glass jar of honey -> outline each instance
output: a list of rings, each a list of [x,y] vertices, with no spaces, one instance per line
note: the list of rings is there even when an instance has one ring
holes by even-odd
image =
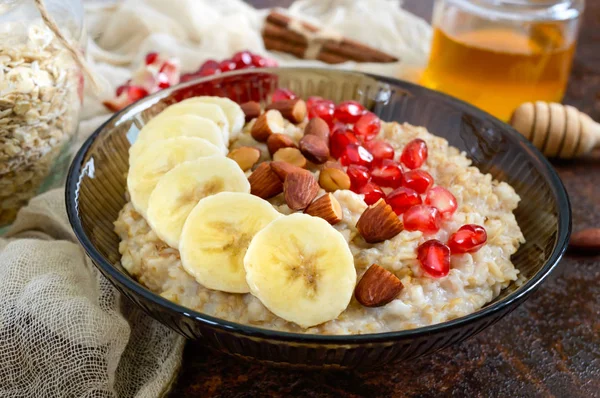
[[[421,80],[422,85],[452,95],[485,110],[507,122],[515,108],[524,102],[538,100],[560,102],[564,94],[574,53],[579,21],[584,5],[584,0],[436,0],[433,18],[434,33],[429,62]]]

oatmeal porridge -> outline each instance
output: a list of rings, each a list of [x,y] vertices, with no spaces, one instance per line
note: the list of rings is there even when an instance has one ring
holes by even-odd
[[[115,223],[124,268],[150,290],[176,303],[212,316],[268,329],[315,334],[363,334],[409,329],[451,320],[472,313],[499,295],[519,274],[510,259],[524,239],[513,213],[520,199],[511,186],[479,171],[463,153],[421,127],[382,121],[353,101],[336,105],[320,98],[280,100],[262,111],[256,103],[239,106],[227,100],[198,97],[167,108],[144,127],[130,152],[129,199]]]

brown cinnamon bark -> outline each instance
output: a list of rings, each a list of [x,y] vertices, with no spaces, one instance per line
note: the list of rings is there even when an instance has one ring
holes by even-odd
[[[267,16],[263,34],[266,48],[272,50],[286,52],[302,58],[308,45],[308,39],[301,34],[288,28],[291,18],[280,13],[276,12],[272,12]],[[325,40],[317,59],[330,63],[337,63],[351,60],[359,62],[396,62],[398,59],[390,55],[357,42],[343,37],[339,42],[332,40]],[[308,31],[314,33],[318,32],[319,28],[311,24],[300,21],[300,24]]]

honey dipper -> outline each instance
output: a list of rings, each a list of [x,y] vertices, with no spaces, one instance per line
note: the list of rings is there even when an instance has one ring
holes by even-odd
[[[577,110],[573,106],[538,101],[534,103],[528,102],[521,105],[513,112],[510,124],[530,141],[548,157],[557,157],[565,159],[579,157],[600,146],[600,124],[596,123],[587,115]]]

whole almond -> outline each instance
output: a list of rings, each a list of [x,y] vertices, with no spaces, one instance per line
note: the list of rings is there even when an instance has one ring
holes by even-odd
[[[231,150],[227,156],[237,162],[240,167],[244,172],[252,168],[258,161],[260,157],[261,153],[259,149],[255,147],[244,146]]]
[[[600,228],[591,228],[589,229],[585,229],[572,234],[570,239],[569,246],[569,250],[584,254],[596,254],[600,253]]]
[[[316,199],[305,209],[305,213],[313,216],[323,218],[332,225],[336,224],[342,220],[343,214],[342,208],[338,200],[330,193],[326,193],[326,194]]]
[[[329,141],[330,129],[327,123],[321,118],[315,117],[309,121],[305,127],[304,132],[305,135],[314,135]]]
[[[329,158],[330,153],[329,150],[328,142],[324,139],[315,135],[306,135],[299,141],[299,147],[303,155],[310,161],[317,164],[321,164],[327,161]]]
[[[283,161],[292,164],[301,168],[305,168],[307,161],[303,154],[301,153],[299,149],[295,148],[283,148],[274,153],[273,158],[274,161]]]
[[[293,210],[301,210],[307,207],[313,200],[316,196],[319,190],[319,186],[312,173],[306,170],[300,170],[289,173],[286,177],[283,186],[284,198],[289,208]]]
[[[337,190],[344,189],[350,189],[351,182],[349,177],[344,170],[340,167],[333,166],[329,166],[322,169],[319,176],[319,183],[321,187],[325,190],[329,192],[333,192]]]
[[[245,115],[245,119],[246,123],[253,119],[258,117],[259,116],[261,112],[261,108],[259,103],[255,101],[250,101],[240,105],[241,108]]]
[[[362,276],[355,289],[355,296],[358,302],[367,307],[378,307],[387,304],[396,298],[403,288],[402,282],[392,273],[376,264],[372,264]]]
[[[271,168],[279,177],[282,182],[283,182],[289,173],[303,169],[290,163],[282,161],[274,161],[269,164],[271,164]]]
[[[251,130],[251,134],[254,139],[260,142],[264,142],[268,139],[271,134],[282,133],[284,129],[284,122],[281,113],[276,110],[271,110],[264,113],[257,118]]]
[[[268,137],[267,141],[267,145],[269,152],[271,156],[279,150],[279,149],[291,147],[292,148],[297,148],[297,147],[293,140],[288,136],[284,134],[276,133],[277,134],[272,134]]]
[[[283,191],[283,184],[275,172],[271,168],[270,164],[267,162],[263,162],[256,168],[248,178],[251,189],[251,194],[258,196],[264,199],[267,199],[276,195]]]
[[[361,215],[356,225],[359,232],[366,242],[371,243],[378,243],[392,238],[400,233],[404,229],[403,224],[393,210],[391,206],[386,203],[383,199],[379,199],[376,203],[368,207]]]
[[[302,99],[296,98],[297,99],[283,100],[274,102],[267,106],[265,110],[277,110],[281,113],[284,118],[291,122],[295,124],[299,123],[303,121],[307,114],[307,110],[306,103]]]

